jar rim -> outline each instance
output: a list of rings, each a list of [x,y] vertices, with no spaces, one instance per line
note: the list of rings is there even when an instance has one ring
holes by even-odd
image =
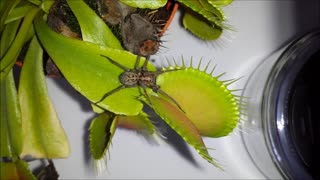
[[[278,169],[284,177],[296,179],[312,179],[311,175],[307,172],[298,157],[296,149],[295,149],[292,141],[289,137],[289,131],[287,116],[285,112],[285,108],[288,100],[288,94],[298,74],[311,56],[320,50],[320,30],[316,30],[304,35],[291,43],[280,56],[274,65],[267,79],[264,89],[262,99],[261,114],[264,137],[270,154]]]

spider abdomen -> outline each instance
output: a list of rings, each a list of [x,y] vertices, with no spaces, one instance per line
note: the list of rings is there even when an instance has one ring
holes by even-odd
[[[122,73],[120,77],[120,80],[123,85],[131,87],[129,86],[135,86],[137,85],[140,78],[140,74],[136,72],[127,71],[127,72]]]
[[[157,88],[156,81],[156,74],[153,72],[143,72],[141,76],[140,77],[140,83],[144,83],[142,84],[145,85],[147,87],[154,89],[156,86]]]

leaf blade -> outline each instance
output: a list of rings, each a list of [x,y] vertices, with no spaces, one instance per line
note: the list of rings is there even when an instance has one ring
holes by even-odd
[[[30,44],[21,73],[19,88],[19,97],[21,108],[23,136],[24,136],[24,142],[22,156],[30,155],[36,158],[64,158],[68,156],[70,152],[70,149],[67,137],[61,125],[47,92],[47,88],[45,82],[45,77],[43,72],[42,59],[42,49],[36,38],[34,37]]]
[[[23,139],[22,132],[21,118],[21,114],[17,92],[14,81],[12,70],[8,75],[6,79],[2,81],[0,85],[1,91],[1,102],[0,106],[1,112],[0,118],[1,124],[1,128],[0,157],[11,157],[15,159],[19,156],[22,150]]]

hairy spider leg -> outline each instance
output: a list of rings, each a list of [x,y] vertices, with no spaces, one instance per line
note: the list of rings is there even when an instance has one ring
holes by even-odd
[[[157,89],[152,89],[154,92],[159,93],[165,96],[171,100],[184,114],[185,112],[175,99],[173,98],[168,94],[164,91],[162,90],[158,87]],[[151,105],[152,105],[149,95],[147,94],[146,87],[143,85],[140,86],[143,88],[143,89],[146,96],[147,100],[150,104]]]
[[[146,56],[145,58],[147,59],[145,60],[143,65],[142,68],[139,67],[140,61],[141,56],[139,55],[138,54],[135,66],[135,70],[139,70],[142,69],[143,71],[147,71],[147,65],[149,61],[149,57],[151,56]]]
[[[185,112],[177,102],[176,100],[171,97],[171,96],[162,90],[161,90],[159,86],[156,85],[156,87],[151,89],[153,90],[153,91],[157,93],[159,93],[165,96],[171,100],[184,114]],[[140,82],[139,84],[142,88],[144,92],[145,96],[147,100],[150,104],[152,107],[152,103],[148,94],[146,90],[147,86],[144,84]]]
[[[145,71],[147,71],[147,65],[149,61],[150,56],[147,56],[145,61],[144,62],[143,67],[142,65],[142,70]]]
[[[102,55],[101,56],[106,58],[113,64],[126,71],[130,71],[131,69],[128,68],[113,60],[106,56]],[[141,56],[138,56],[135,64],[135,70],[140,70],[139,65]],[[149,57],[150,56],[146,57],[146,59],[142,67],[143,70],[146,71],[147,71],[147,65],[149,61]]]
[[[184,114],[185,112],[175,99],[173,98],[168,94],[164,91],[159,88],[157,91],[157,93],[159,93],[165,96],[171,100]]]
[[[139,83],[139,84],[142,88],[144,92],[145,96],[147,100],[150,104],[151,107],[152,105],[152,103],[148,94],[146,90],[146,85],[142,83]]]
[[[121,85],[116,88],[112,90],[107,93],[98,101],[93,104],[97,104],[101,102],[106,98],[112,94],[119,91],[120,90],[126,88],[126,86],[125,85]]]
[[[107,56],[101,55],[101,56],[106,58],[113,64],[126,71],[130,71],[130,69],[124,66],[117,62],[112,60],[108,57]]]
[[[135,70],[139,70],[140,69],[139,65],[141,56],[138,55],[137,58],[135,65]]]

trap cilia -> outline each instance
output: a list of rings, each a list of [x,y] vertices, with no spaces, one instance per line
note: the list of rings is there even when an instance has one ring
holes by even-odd
[[[25,165],[19,166],[20,158],[26,157],[54,159],[67,157],[70,153],[68,141],[59,122],[46,92],[44,77],[42,71],[43,55],[47,54],[57,67],[63,76],[74,88],[91,102],[93,109],[98,115],[92,121],[90,127],[90,151],[93,159],[101,163],[103,161],[117,127],[125,127],[139,131],[151,136],[156,136],[158,131],[148,116],[148,112],[144,112],[144,107],[148,106],[175,131],[206,160],[217,167],[221,168],[214,158],[209,155],[208,150],[203,141],[202,136],[215,138],[229,135],[238,124],[240,109],[238,98],[228,87],[234,80],[221,81],[219,76],[214,76],[214,68],[209,70],[209,63],[204,69],[200,69],[201,64],[195,67],[181,59],[180,64],[174,62],[159,70],[146,60],[139,52],[149,52],[149,40],[138,43],[138,48],[133,44],[127,44],[128,49],[132,48],[138,56],[124,50],[119,39],[99,16],[82,1],[66,0],[79,25],[80,35],[59,31],[62,25],[54,31],[51,24],[62,23],[57,20],[53,20],[44,12],[49,12],[49,8],[42,12],[41,8],[52,7],[45,3],[38,7],[28,7],[30,11],[25,18],[29,23],[26,28],[33,26],[34,30],[24,34],[30,40],[26,51],[25,60],[21,73],[19,89],[14,99],[23,108],[15,107],[18,111],[17,119],[21,118],[21,125],[15,128],[23,132],[14,134],[19,145],[8,145],[13,153],[2,153],[1,157],[8,156],[16,167],[26,169]],[[16,59],[9,61],[6,55],[2,55],[1,68],[2,88],[8,88],[14,91],[15,87],[10,83],[2,82],[12,82],[11,69]],[[160,33],[156,27],[150,35],[152,42],[158,42]],[[35,96],[27,89],[32,87],[44,96]],[[44,104],[43,111],[39,113],[39,104]],[[7,164],[1,162],[1,166],[8,168]],[[45,144],[38,139],[46,138]],[[140,22],[141,17],[132,16]],[[1,38],[8,32],[3,31]],[[59,147],[55,146],[59,138]],[[9,47],[8,53],[14,52]],[[150,54],[154,54],[153,47]],[[34,127],[35,123],[41,126]],[[156,43],[155,50],[159,47]],[[126,20],[120,18],[120,22]],[[145,25],[150,26],[146,21]],[[9,29],[13,27],[5,26]]]

